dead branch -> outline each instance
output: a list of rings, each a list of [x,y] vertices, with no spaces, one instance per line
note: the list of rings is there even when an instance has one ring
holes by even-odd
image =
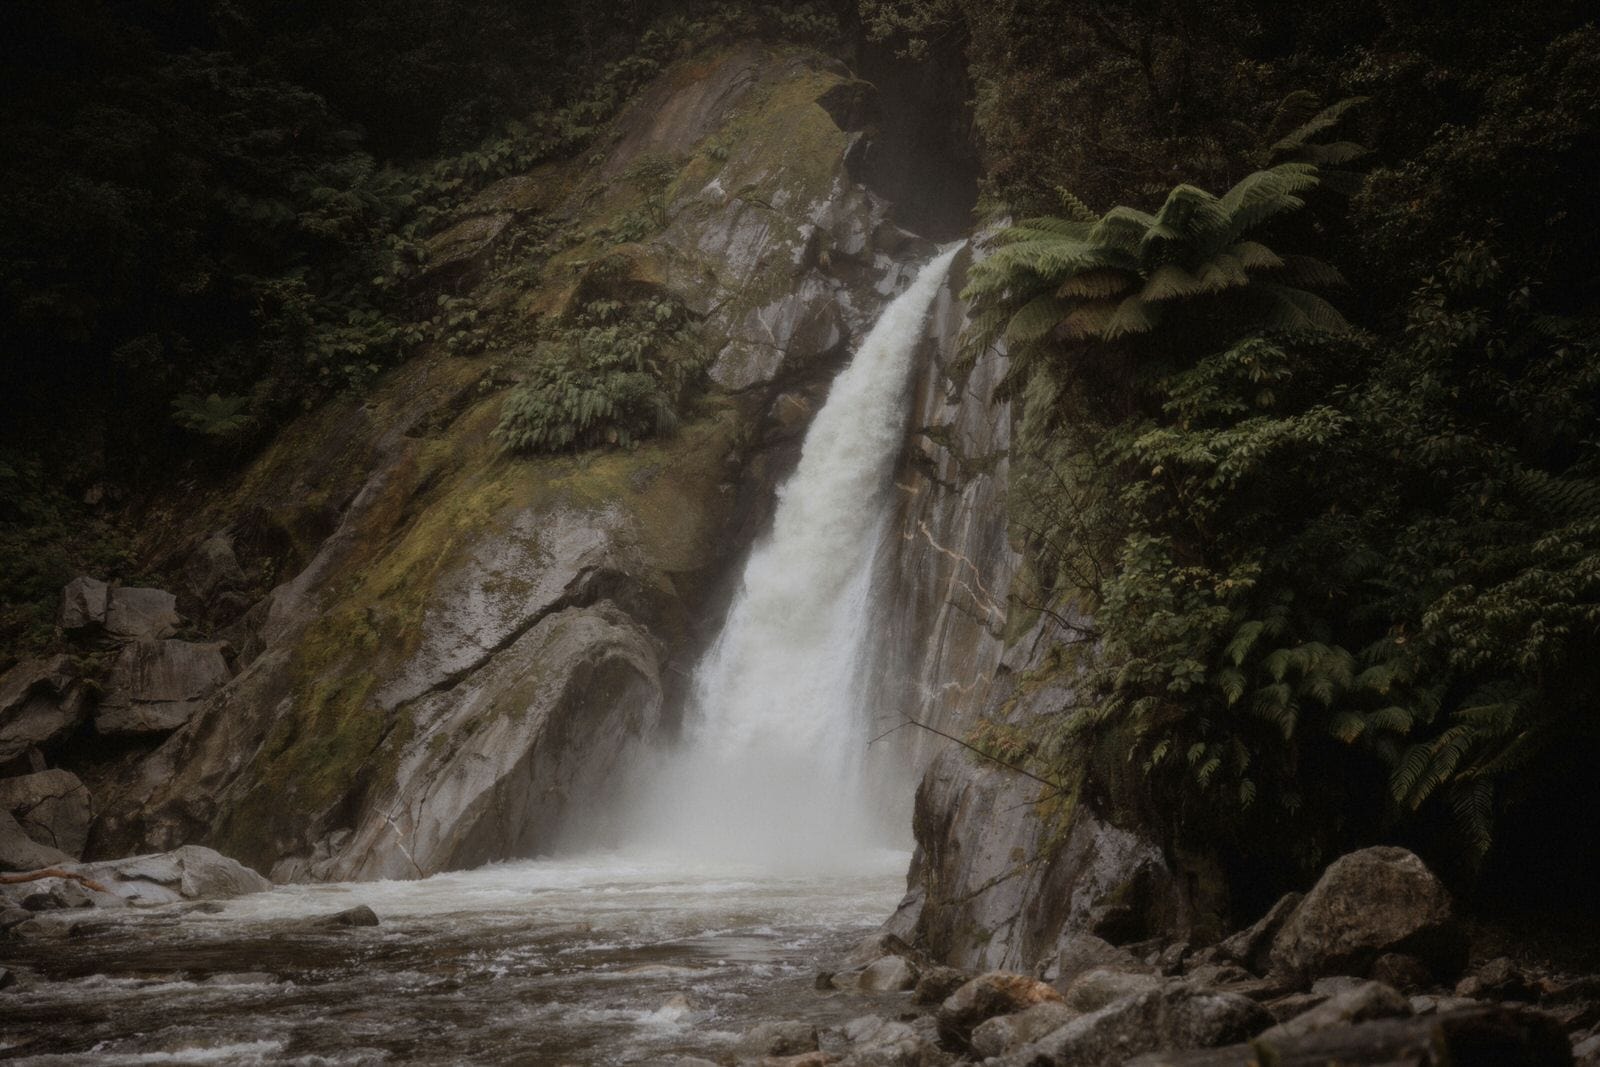
[[[15,874],[0,874],[0,885],[18,884],[51,878],[58,878],[76,881],[88,888],[97,892],[110,894],[110,890],[101,884],[81,874],[57,868],[43,868],[35,871]]]

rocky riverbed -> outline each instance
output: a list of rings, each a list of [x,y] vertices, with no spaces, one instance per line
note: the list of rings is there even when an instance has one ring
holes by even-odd
[[[1161,938],[1121,945],[1084,930],[1032,974],[998,971],[973,974],[942,965],[878,924],[897,898],[905,855],[887,852],[864,867],[794,877],[610,857],[504,864],[417,881],[255,888],[233,863],[199,848],[90,871],[122,888],[111,897],[55,877],[5,889],[12,901],[0,950],[0,1056],[30,1063],[295,1063],[760,1064],[766,1067],[921,1067],[973,1063],[1002,1067],[1245,1067],[1256,1064],[1556,1065],[1600,1063],[1600,977],[1526,958],[1485,957],[1498,946],[1462,919],[1451,896],[1412,853],[1383,847],[1340,859],[1307,894],[1288,896],[1252,926],[1204,948]],[[181,866],[192,875],[167,884],[168,903],[121,905],[142,871],[148,902],[162,895],[156,878]]]

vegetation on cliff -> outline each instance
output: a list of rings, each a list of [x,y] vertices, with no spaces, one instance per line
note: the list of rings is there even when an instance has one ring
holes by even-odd
[[[1462,875],[1486,872],[1529,889],[1579,885],[1594,871],[1593,843],[1563,839],[1562,821],[1593,794],[1579,768],[1600,756],[1600,731],[1590,710],[1600,613],[1600,310],[1585,242],[1597,219],[1582,179],[1597,150],[1599,34],[1576,7],[1522,4],[1453,14],[1356,3],[1311,16],[1243,2],[1199,9],[1191,4],[1122,5],[1070,14],[1065,44],[1035,39],[1028,29],[1056,5],[1021,3],[1000,11],[921,5],[920,32],[956,25],[970,37],[995,210],[1049,212],[1006,229],[968,291],[979,307],[979,342],[1006,339],[1024,412],[1016,480],[1017,514],[1045,605],[1093,615],[1086,700],[1051,721],[1042,750],[1064,778],[1089,761],[1092,788],[1153,811],[1178,842],[1218,849],[1265,885],[1299,876],[1352,844],[1387,838],[1423,843]],[[1048,80],[1063,109],[1045,118],[1031,91]],[[1140,90],[1103,96],[1119,76]],[[1022,114],[1041,121],[1035,137],[1023,135]]]

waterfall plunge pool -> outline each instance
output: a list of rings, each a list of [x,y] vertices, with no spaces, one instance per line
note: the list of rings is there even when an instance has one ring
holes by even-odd
[[[907,854],[885,850],[838,872],[780,878],[753,868],[603,856],[507,863],[415,881],[286,886],[198,911],[193,904],[117,912],[41,913],[54,930],[5,947],[11,966],[41,979],[7,991],[0,1021],[0,1057],[33,1064],[670,1064],[679,1055],[720,1056],[748,1027],[772,1019],[806,1019],[834,1025],[874,1010],[890,1016],[906,1009],[906,997],[887,995],[878,1009],[863,995],[814,991],[815,971],[878,927],[902,895]],[[305,921],[364,904],[382,917],[378,927],[329,929]]]

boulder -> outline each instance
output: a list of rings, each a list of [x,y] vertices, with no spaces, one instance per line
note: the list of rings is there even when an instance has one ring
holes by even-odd
[[[62,603],[58,616],[58,626],[68,633],[97,629],[105,624],[107,612],[109,587],[105,582],[86,576],[78,576],[63,588]]]
[[[1366,974],[1378,957],[1392,951],[1417,956],[1437,975],[1454,975],[1464,962],[1465,944],[1448,890],[1415,854],[1397,847],[1375,847],[1349,854],[1332,863],[1285,923],[1274,940],[1270,954],[1271,968],[1304,981],[1328,974]]]
[[[1568,1067],[1573,1060],[1566,1036],[1551,1019],[1533,1010],[1485,1007],[1424,1018],[1380,1020],[1323,1030],[1293,1038],[1268,1040],[1263,1036],[1250,1043],[1201,1052],[1167,1051],[1131,1059],[1127,1067],[1257,1067],[1265,1062],[1277,1067],[1327,1067],[1332,1064],[1420,1067]]]
[[[955,968],[936,965],[922,968],[920,976],[915,990],[914,1001],[919,1004],[935,1004],[940,1003],[968,982],[971,977],[968,973]]]
[[[1046,976],[1058,990],[1065,991],[1078,976],[1093,970],[1112,970],[1130,974],[1153,973],[1154,968],[1140,960],[1126,949],[1115,946],[1094,934],[1080,933],[1062,938],[1053,966],[1046,971]]]
[[[0,677],[0,764],[5,764],[24,754],[32,747],[49,743],[76,728],[86,715],[88,696],[65,655],[24,660]]]
[[[774,1021],[760,1024],[747,1031],[740,1039],[736,1047],[736,1053],[742,1059],[775,1056],[790,1056],[818,1050],[818,1038],[816,1028],[809,1023],[798,1021]]]
[[[176,640],[138,640],[125,645],[112,670],[103,700],[95,715],[96,728],[101,734],[114,735],[169,732],[187,724],[207,697],[227,683],[232,676],[223,643],[194,643]]]
[[[940,1036],[946,1044],[956,1048],[967,1047],[973,1030],[981,1023],[996,1016],[1015,1014],[1042,1003],[1062,1002],[1062,995],[1049,985],[1025,975],[1003,972],[990,972],[970,980],[945,999],[937,1013]]]
[[[219,532],[205,540],[187,559],[184,566],[184,578],[190,590],[203,604],[225,590],[239,588],[246,583],[246,575],[236,556],[232,539]]]
[[[1063,1004],[1047,1002],[1035,1006],[1017,1014],[998,1016],[985,1021],[974,1029],[970,1041],[971,1049],[980,1057],[996,1057],[1012,1051],[1066,1025],[1080,1014]]]
[[[857,988],[863,992],[901,992],[913,990],[917,984],[918,972],[914,964],[901,956],[885,956],[866,966],[857,978]]]
[[[850,1048],[841,1062],[842,1067],[932,1067],[950,1062],[951,1058],[937,1047],[931,1030],[916,1023],[886,1020],[877,1016],[865,1016],[851,1021],[844,1026],[843,1033]]]
[[[1304,898],[1301,893],[1289,893],[1277,901],[1264,916],[1251,926],[1234,934],[1216,945],[1212,954],[1218,961],[1236,963],[1258,972],[1265,970],[1273,940]]]
[[[1130,973],[1107,969],[1094,969],[1080,975],[1063,991],[1063,999],[1067,1007],[1079,1013],[1092,1012],[1120,999],[1161,988],[1164,983],[1162,977],[1149,973]]]
[[[1261,1035],[1263,1040],[1280,1041],[1298,1037],[1318,1031],[1380,1018],[1402,1018],[1413,1014],[1407,998],[1391,987],[1375,981],[1370,981],[1330,998],[1302,1013],[1271,1028]]]
[[[865,965],[888,956],[913,956],[915,951],[903,939],[894,933],[880,930],[864,938],[854,946],[844,958],[839,969]]]
[[[1375,981],[1382,982],[1406,994],[1419,994],[1432,985],[1434,980],[1432,973],[1426,963],[1414,956],[1402,953],[1387,953],[1376,959],[1368,975]]]
[[[34,840],[8,811],[0,810],[0,872],[25,872],[74,863],[74,858],[58,849],[40,843]]]
[[[1257,1002],[1236,994],[1208,991],[1182,984],[1121,999],[1078,1018],[994,1062],[1005,1067],[1113,1067],[1141,1054],[1162,1050],[1206,1048],[1245,1041],[1270,1025],[1273,1019]]]
[[[100,883],[112,893],[131,903],[146,905],[172,903],[183,900],[227,899],[270,889],[272,884],[255,871],[206,847],[187,845],[168,852],[150,854],[109,861],[66,865],[66,869]]]
[[[0,810],[8,811],[27,835],[35,842],[72,855],[80,854],[86,842],[92,812],[88,791],[76,775],[61,769],[51,770],[0,780]]]
[[[371,927],[380,925],[380,919],[369,906],[359,905],[355,907],[315,918],[311,921],[314,926],[335,928],[342,927]]]
[[[154,641],[169,637],[176,632],[180,619],[176,609],[176,599],[173,594],[155,588],[115,587],[109,590],[105,615],[105,631],[115,641]]]
[[[1485,963],[1460,981],[1455,988],[1455,996],[1480,1000],[1508,1000],[1531,1001],[1537,999],[1537,994],[1532,985],[1515,962],[1506,957],[1499,957]]]

